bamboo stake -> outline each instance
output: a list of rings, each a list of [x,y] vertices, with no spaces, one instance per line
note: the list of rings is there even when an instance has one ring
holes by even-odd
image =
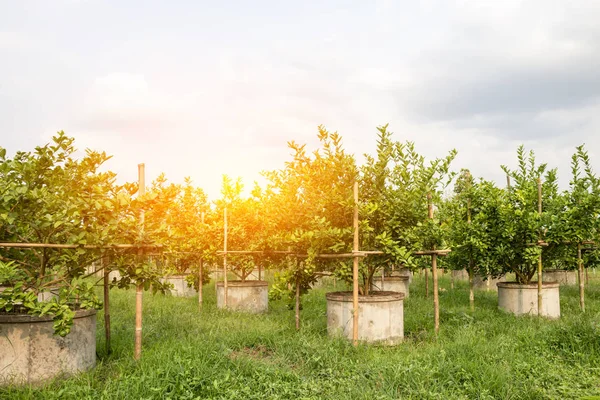
[[[428,268],[425,267],[424,269],[425,283],[426,298],[428,298],[429,294],[429,281],[428,272]]]
[[[434,324],[436,336],[439,332],[439,296],[438,287],[437,264],[437,254],[432,254],[432,269],[433,289],[434,311]],[[427,196],[428,204],[428,214],[429,219],[433,219],[433,210],[432,197],[430,192]],[[435,245],[432,249],[435,250]]]
[[[355,254],[353,261],[353,345],[358,346],[358,330],[359,314],[358,295],[359,289],[358,285],[359,273],[359,257]],[[353,190],[354,200],[354,211],[353,226],[354,230],[353,247],[353,252],[359,253],[359,238],[358,201],[358,182],[355,182]]]
[[[103,268],[103,283],[104,305],[105,336],[106,345],[106,349],[107,355],[111,354],[111,339],[110,316],[109,288],[109,269],[107,263],[106,256],[101,257],[101,264]]]
[[[203,302],[203,257],[201,256],[199,260],[199,275],[198,290],[198,294],[199,310],[203,309],[202,308]],[[201,224],[204,226],[205,213],[203,211],[201,214]]]
[[[223,275],[224,300],[223,305],[224,303],[224,308],[227,308],[228,285],[227,276],[227,237],[228,233],[227,226],[227,208],[224,208],[224,242],[223,265]]]
[[[296,281],[295,306],[295,321],[296,331],[300,331],[300,281],[298,278]]]
[[[474,266],[473,264],[472,253],[469,257],[469,269],[468,273],[469,279],[469,300],[471,312],[474,312],[475,308],[474,300]],[[471,215],[471,199],[470,196],[467,200],[467,222],[470,226],[472,224]],[[489,287],[489,280],[488,282],[488,289]],[[470,173],[468,176],[470,177]]]
[[[136,289],[136,315],[135,319],[136,323],[135,332],[135,346],[134,359],[138,361],[141,357],[142,345],[142,322],[143,300],[143,285],[139,282],[137,282]],[[143,163],[138,165],[138,170],[139,196],[145,196],[145,166]],[[141,231],[142,235],[144,228],[144,212],[142,211],[140,215]],[[143,261],[141,257],[142,252],[141,250],[137,253],[141,255],[139,261]]]
[[[542,289],[542,255],[540,250],[540,254],[538,260],[538,280],[537,284],[538,294],[538,316],[543,314],[542,308],[543,304]],[[537,178],[538,200],[538,213],[541,219],[542,211],[542,189],[541,178]],[[542,238],[540,230],[540,241]]]
[[[148,245],[126,244],[118,244],[99,246],[101,245],[90,245],[68,244],[40,243],[24,243],[4,242],[0,243],[0,247],[5,248],[42,248],[65,249],[138,249],[157,248],[161,248],[161,245]]]
[[[582,256],[581,245],[579,244],[577,245],[578,257],[578,274],[580,302],[580,307],[582,312],[585,312],[585,301],[584,297],[585,293],[584,283],[583,270]]]

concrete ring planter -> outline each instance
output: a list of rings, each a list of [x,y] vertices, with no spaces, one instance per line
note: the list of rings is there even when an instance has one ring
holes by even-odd
[[[467,270],[465,269],[461,269],[463,270],[452,270],[451,273],[452,278],[456,280],[464,280],[468,281],[469,279],[469,275]]]
[[[494,291],[498,291],[497,283],[506,281],[506,278],[504,276],[496,278],[494,278],[491,276],[484,277],[476,274],[473,278],[473,285],[475,290]]]
[[[0,385],[13,384],[32,384],[51,379],[61,374],[72,374],[88,370],[94,367],[96,363],[96,310],[77,310],[75,315],[71,332],[64,338],[54,334],[52,316],[37,317],[25,314],[0,314]]]
[[[381,276],[377,277],[373,277],[373,280],[371,284],[371,291],[387,291],[403,293],[405,295],[405,299],[409,297],[409,276],[385,276],[382,282]]]
[[[369,342],[376,342],[392,345],[402,342],[404,335],[403,307],[404,293],[381,291],[377,291],[367,296],[359,296],[358,338],[362,341]],[[327,327],[329,336],[336,336],[341,335],[351,340],[353,335],[353,299],[352,292],[332,292],[326,294],[327,304]]]
[[[393,276],[405,276],[409,278],[408,280],[408,284],[412,283],[413,276],[413,272],[408,268],[404,268],[404,267],[394,271],[392,271],[390,275]]]
[[[227,300],[227,309],[255,313],[259,313],[268,311],[268,282],[252,280],[246,281],[236,281],[228,281]],[[225,308],[224,303],[224,290],[223,281],[216,282],[217,302],[217,308]]]
[[[193,297],[197,295],[197,291],[193,287],[189,287],[186,280],[187,276],[185,275],[174,275],[163,278],[162,281],[164,283],[171,283],[174,287],[170,292],[173,296],[180,297]]]
[[[548,269],[550,270],[543,270],[542,274],[542,278],[543,282],[557,282],[561,285],[577,285],[578,281],[578,272],[579,271],[575,270]]]
[[[522,315],[526,314],[533,315],[538,315],[538,303],[537,282],[526,284],[520,284],[516,282],[497,282],[498,292],[498,308],[516,315]],[[560,318],[560,312],[559,284],[554,282],[545,282],[542,286],[542,309],[540,315],[549,318]]]

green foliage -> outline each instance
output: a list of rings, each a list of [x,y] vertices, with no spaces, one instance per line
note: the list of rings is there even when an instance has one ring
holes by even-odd
[[[363,279],[362,292],[367,294],[374,274],[379,269],[401,264],[415,268],[415,261],[411,255],[411,250],[427,250],[437,246],[443,246],[443,229],[439,219],[428,219],[428,195],[432,196],[434,202],[440,202],[442,191],[455,175],[448,170],[456,154],[454,149],[445,157],[426,162],[425,157],[417,153],[413,142],[398,142],[392,140],[392,133],[388,131],[388,125],[378,127],[377,150],[375,156],[365,155],[365,163],[360,169],[360,214],[361,250],[380,250],[384,252],[384,256],[371,256],[362,263],[361,272]]]
[[[445,259],[446,265],[455,270],[467,269],[471,275],[476,274],[485,276],[497,274],[501,272],[494,267],[494,261],[490,254],[490,250],[497,244],[493,240],[501,233],[494,229],[498,229],[499,208],[503,199],[503,191],[490,182],[485,180],[475,181],[468,170],[463,170],[456,182],[453,196],[442,203],[441,210],[442,218],[447,225],[445,232],[447,236],[447,241],[452,251]]]

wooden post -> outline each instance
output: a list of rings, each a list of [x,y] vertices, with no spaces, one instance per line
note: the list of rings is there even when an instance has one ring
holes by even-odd
[[[436,336],[439,332],[439,295],[438,288],[437,265],[437,254],[432,254],[432,270],[433,288],[434,310],[434,324]],[[427,196],[428,202],[428,213],[429,219],[433,219],[433,210],[432,197],[430,192]],[[433,246],[433,250],[437,250],[435,246]]]
[[[579,287],[580,303],[580,307],[582,312],[585,312],[585,301],[584,296],[585,292],[584,283],[583,269],[582,256],[581,244],[579,243],[577,244],[578,258],[578,279]]]
[[[202,309],[203,301],[203,256],[201,256],[199,260],[199,269],[198,296],[199,307],[200,311]],[[205,214],[203,211],[201,214],[201,223],[204,229],[204,222]]]
[[[135,332],[135,342],[134,359],[138,361],[141,357],[142,345],[142,322],[143,300],[143,284],[140,282],[136,282],[136,315],[135,319],[136,323]],[[145,166],[143,163],[138,165],[138,186],[139,184],[138,196],[145,196]],[[144,225],[144,212],[142,211],[140,215],[141,232],[143,235]],[[138,253],[140,256],[138,261],[143,261],[142,255],[143,251],[141,249]]]
[[[103,267],[103,281],[104,303],[104,310],[105,332],[105,337],[106,349],[107,355],[111,354],[111,339],[110,316],[109,287],[109,266],[106,259],[106,256],[103,255],[101,259],[101,264]]]
[[[223,266],[223,276],[224,300],[223,305],[224,303],[224,308],[227,308],[228,285],[227,276],[227,237],[228,233],[227,224],[227,208],[224,208],[224,243]]]
[[[542,295],[542,259],[541,248],[540,253],[538,260],[538,280],[537,284],[538,292],[538,315],[542,315],[543,298]],[[537,178],[538,194],[538,213],[541,219],[542,209],[542,189],[541,178]],[[542,238],[540,229],[540,241]]]
[[[506,177],[507,184],[507,188],[509,189],[511,188],[511,184],[510,177],[508,174]]]
[[[359,277],[359,257],[355,255],[353,258],[353,345],[358,346],[358,330],[359,312],[358,297],[359,287],[358,283]],[[354,211],[353,226],[354,230],[353,247],[353,252],[359,252],[359,238],[358,201],[358,182],[355,182],[353,190],[354,198]]]

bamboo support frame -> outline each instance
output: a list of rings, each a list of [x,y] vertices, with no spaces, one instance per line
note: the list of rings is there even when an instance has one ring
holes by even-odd
[[[106,256],[101,258],[101,264],[103,268],[103,292],[104,302],[105,342],[106,351],[107,355],[110,355],[112,351],[111,346],[111,332],[110,319],[109,280],[109,274],[110,272],[107,264]]]
[[[135,324],[135,342],[134,359],[138,361],[141,357],[142,347],[142,323],[143,301],[143,286],[140,282],[136,282],[136,301]],[[138,175],[139,191],[138,189],[139,196],[145,195],[145,166],[143,163],[138,165]],[[143,233],[144,225],[144,214],[142,210],[140,215],[141,233]],[[141,257],[142,252],[140,249],[139,253]]]
[[[436,335],[439,333],[439,292],[438,287],[437,264],[437,254],[435,253],[432,256],[432,269],[433,291],[434,313],[434,327]],[[428,218],[432,220],[434,216],[432,200],[432,196],[429,192],[427,196],[428,204]],[[432,249],[435,251],[435,245]]]
[[[537,268],[538,276],[537,288],[538,294],[538,315],[542,315],[543,298],[542,293],[542,261],[542,252],[540,251],[538,262],[538,270]],[[537,181],[538,203],[538,213],[541,219],[542,211],[542,187],[541,178],[538,178]],[[540,229],[540,241],[542,238],[542,233]]]
[[[223,264],[223,278],[224,300],[224,308],[227,308],[228,285],[227,276],[227,246],[228,236],[227,221],[228,223],[227,216],[227,209],[225,206],[224,211],[224,241]]]
[[[162,248],[162,245],[147,245],[125,244],[101,245],[89,245],[67,244],[43,243],[25,243],[5,242],[0,243],[0,247],[5,248],[37,248],[60,249],[151,249]]]
[[[203,257],[201,256],[199,260],[199,264],[198,269],[199,267],[198,290],[198,300],[199,310],[201,310],[203,305],[203,272],[204,274],[203,267]],[[203,211],[201,214],[201,223],[204,228],[205,213]]]
[[[356,348],[358,344],[358,333],[359,311],[358,297],[359,287],[359,255],[358,257],[359,249],[359,235],[358,204],[358,182],[355,182],[353,189],[354,205],[353,228],[354,232],[353,243],[353,251],[354,255],[353,260],[353,344]]]

